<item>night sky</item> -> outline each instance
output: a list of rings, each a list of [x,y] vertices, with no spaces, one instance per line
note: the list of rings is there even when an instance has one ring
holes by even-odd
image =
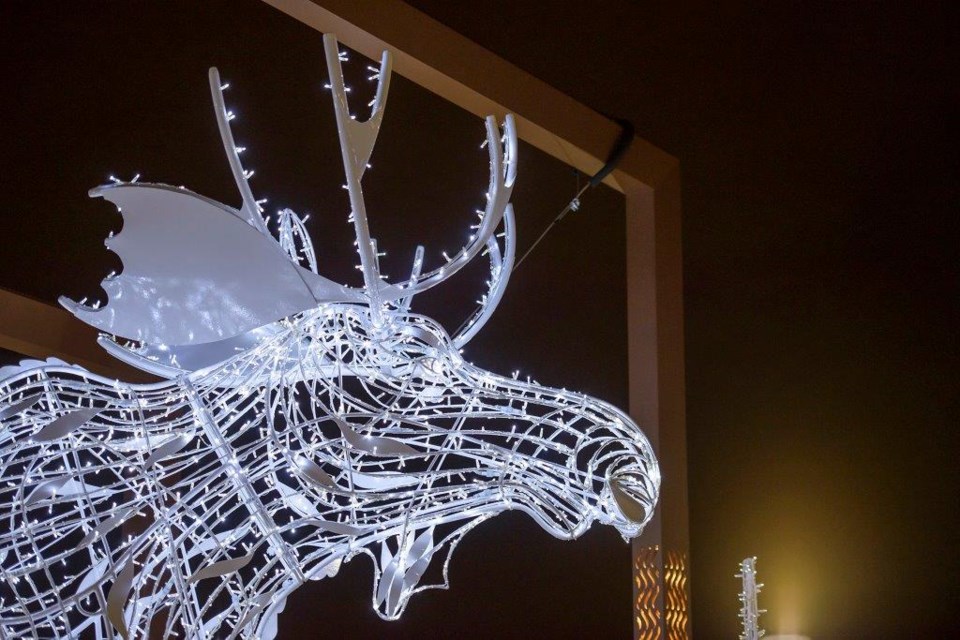
[[[958,154],[947,129],[957,118],[956,17],[946,3],[679,3],[453,2],[417,0],[411,4],[594,109],[633,122],[639,135],[679,158],[683,174],[686,361],[694,636],[731,639],[738,632],[736,564],[744,556],[757,555],[768,632],[801,632],[819,639],[952,637],[958,630],[957,475]],[[346,200],[319,34],[256,0],[226,2],[5,2],[0,5],[0,56],[7,95],[0,108],[1,286],[51,302],[59,295],[96,296],[100,279],[121,264],[101,243],[122,221],[106,202],[86,199],[86,191],[113,175],[181,185],[228,204],[238,204],[209,103],[205,69],[214,64],[232,85],[227,97],[258,195],[312,216],[311,229],[324,275],[356,285]],[[370,564],[358,558],[336,577],[301,588],[281,617],[281,638],[630,638],[629,549],[614,531],[597,526],[577,542],[556,542],[524,516],[507,513],[468,535],[451,562],[451,591],[417,594],[399,623],[381,622],[370,609]],[[517,271],[499,311],[465,354],[479,365],[504,374],[518,368],[546,384],[577,389],[626,406],[623,200],[602,187],[590,192]],[[397,77],[365,187],[373,233],[388,252],[384,272],[404,276],[417,243],[427,244],[428,264],[461,245],[487,180],[481,121]],[[570,169],[523,144],[516,196],[521,253],[573,194],[577,181]],[[417,309],[456,329],[481,291],[484,264],[421,301]],[[365,104],[373,86],[356,81],[355,105]],[[351,68],[359,80],[366,63],[356,55]]]

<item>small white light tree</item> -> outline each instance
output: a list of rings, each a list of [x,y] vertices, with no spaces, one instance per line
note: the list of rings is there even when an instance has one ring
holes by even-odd
[[[755,556],[743,560],[740,564],[740,572],[734,576],[742,579],[742,590],[739,598],[741,605],[739,616],[742,622],[743,630],[739,637],[743,640],[758,640],[765,635],[765,631],[759,627],[759,616],[767,611],[758,608],[758,595],[764,585],[756,582]]]

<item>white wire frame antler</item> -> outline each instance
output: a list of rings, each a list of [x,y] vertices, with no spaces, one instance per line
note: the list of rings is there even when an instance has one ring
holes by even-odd
[[[365,286],[373,308],[379,309],[383,286],[376,257],[375,242],[371,238],[361,183],[380,129],[388,92],[391,72],[391,55],[384,51],[377,77],[378,85],[369,119],[360,123],[350,112],[341,65],[341,56],[335,36],[327,33],[324,37],[325,53],[339,133],[347,189],[349,194],[358,253]],[[397,285],[406,300],[446,280],[467,264],[487,245],[491,250],[492,269],[491,306],[488,313],[481,312],[466,330],[470,334],[462,339],[463,344],[482,327],[502,295],[510,271],[500,269],[499,246],[490,242],[501,220],[508,219],[506,238],[508,256],[512,256],[515,231],[509,202],[516,176],[517,135],[513,116],[506,115],[502,134],[494,116],[488,117],[485,122],[490,163],[490,181],[485,195],[487,201],[476,232],[465,246],[444,265],[424,274],[417,272],[406,282]],[[504,286],[495,286],[502,280]]]
[[[245,170],[239,155],[246,149],[236,145],[230,124],[231,120],[236,116],[226,107],[223,92],[230,85],[222,83],[217,67],[210,67],[208,74],[208,79],[218,127],[224,149],[234,181],[242,198],[241,215],[246,221],[265,235],[270,235],[262,216],[262,208],[254,196],[248,180],[253,176],[253,172]]]
[[[354,226],[358,253],[365,286],[371,305],[378,317],[381,301],[380,293],[382,286],[374,243],[370,235],[361,182],[378,136],[388,94],[391,74],[391,56],[386,50],[383,54],[379,73],[377,89],[369,119],[361,123],[351,116],[342,72],[339,47],[336,38],[331,34],[324,34],[324,47],[335,111],[346,182],[351,208],[351,216]]]

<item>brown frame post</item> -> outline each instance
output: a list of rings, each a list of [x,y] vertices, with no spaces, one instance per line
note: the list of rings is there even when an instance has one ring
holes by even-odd
[[[687,475],[682,277],[680,177],[677,165],[652,186],[639,183],[629,178],[621,178],[626,188],[628,349],[630,413],[643,427],[657,453],[662,475],[661,493],[656,515],[642,536],[633,542],[634,602],[634,636],[636,640],[675,640],[691,638],[689,578],[689,529]]]

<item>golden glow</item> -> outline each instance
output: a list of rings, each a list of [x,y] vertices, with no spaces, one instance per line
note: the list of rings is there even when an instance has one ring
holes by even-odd
[[[634,563],[635,603],[634,610],[636,629],[636,637],[640,640],[659,640],[660,635],[661,612],[658,604],[660,593],[660,573],[658,565],[659,546],[655,545],[638,550],[635,556]]]
[[[664,608],[667,626],[667,640],[686,640],[688,636],[688,622],[687,559],[686,554],[672,550],[667,552],[664,569],[665,597]]]
[[[689,636],[688,626],[689,602],[687,587],[688,562],[686,554],[667,550],[665,560],[661,558],[660,546],[654,545],[637,550],[634,560],[634,574],[635,596],[634,611],[637,639],[642,640],[658,640],[662,637],[672,640],[687,640]],[[663,569],[661,572],[661,560],[663,560]],[[666,629],[661,627],[665,621]]]

